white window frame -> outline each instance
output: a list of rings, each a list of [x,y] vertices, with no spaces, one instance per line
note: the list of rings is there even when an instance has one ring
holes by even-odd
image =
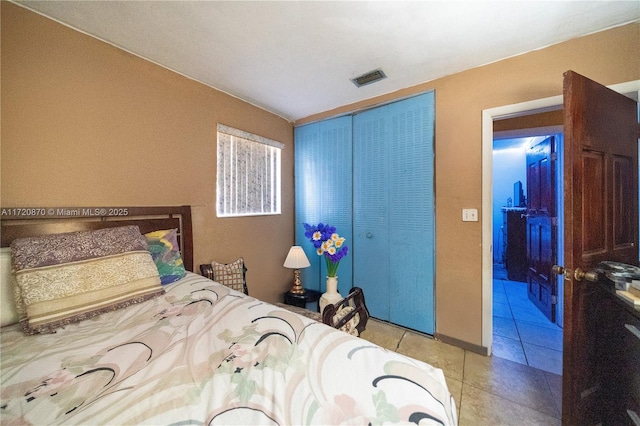
[[[285,144],[264,137],[233,128],[219,123],[217,129],[217,166],[216,207],[217,217],[231,217],[281,214],[281,152]]]

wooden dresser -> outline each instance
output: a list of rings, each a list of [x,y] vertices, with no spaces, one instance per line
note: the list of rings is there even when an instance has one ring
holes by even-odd
[[[505,259],[505,267],[507,271],[507,276],[509,280],[514,281],[526,282],[528,266],[527,259],[527,244],[526,221],[525,216],[526,212],[526,208],[522,207],[502,207],[504,219],[503,226],[505,230],[505,244],[506,248]]]
[[[613,284],[600,284],[602,292],[601,328],[598,333],[599,337],[599,347],[601,354],[601,372],[603,424],[608,425],[627,425],[640,426],[640,307],[636,307],[617,296]]]

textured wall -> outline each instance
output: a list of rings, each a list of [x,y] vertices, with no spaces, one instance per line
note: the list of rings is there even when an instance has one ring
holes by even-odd
[[[471,207],[478,208],[481,216],[482,162],[482,141],[481,118],[483,110],[562,94],[563,72],[573,70],[605,85],[640,80],[640,23],[634,23],[576,39],[477,68],[452,75],[381,97],[318,114],[298,121],[296,125],[359,109],[423,91],[435,89],[436,99],[435,172],[436,190],[436,329],[438,333],[477,345],[481,345],[482,323],[482,218],[477,222],[461,222],[461,209]]]
[[[293,190],[293,131],[290,123],[254,106],[195,82],[7,2],[2,2],[1,206],[194,205],[195,264],[211,260],[230,261],[243,254],[247,261],[250,292],[258,298],[276,302],[291,284],[291,272],[281,266],[294,237]],[[636,23],[601,32],[453,75],[384,96],[309,117],[295,124],[305,123],[435,88],[436,92],[436,332],[475,345],[481,345],[482,307],[482,271],[481,222],[461,222],[461,208],[475,207],[481,211],[481,112],[485,109],[562,94],[562,73],[570,69],[607,85],[640,79],[640,24]],[[218,220],[215,216],[215,147],[217,122],[283,142],[283,215]]]
[[[292,272],[281,266],[293,240],[293,126],[285,120],[233,97],[212,89],[8,2],[2,2],[1,185],[1,206],[116,206],[193,205],[195,265],[214,259],[224,262],[245,256],[251,294],[268,301],[279,301],[292,282]],[[282,142],[286,145],[283,151],[282,215],[219,220],[215,217],[216,127],[218,122]]]

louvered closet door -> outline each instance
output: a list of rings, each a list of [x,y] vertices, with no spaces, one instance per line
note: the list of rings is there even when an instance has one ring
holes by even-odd
[[[295,128],[295,173],[296,215],[295,232],[296,244],[302,245],[312,266],[301,270],[301,279],[305,288],[325,291],[326,281],[326,268],[324,260],[317,256],[313,247],[304,234],[303,223],[315,224],[322,222],[336,226],[340,235],[345,237],[350,250],[349,255],[341,261],[338,271],[340,292],[345,296],[352,286],[352,166],[352,121],[350,115]]]
[[[387,117],[388,107],[379,107],[354,116],[354,203],[354,245],[353,249],[355,286],[363,288],[368,309],[373,317],[390,321],[390,283],[389,240],[390,236],[389,217],[389,143],[389,121]]]
[[[434,209],[433,184],[434,94],[431,92],[356,115],[354,121],[354,271],[355,285],[363,287],[370,312],[375,317],[430,334],[434,334]]]

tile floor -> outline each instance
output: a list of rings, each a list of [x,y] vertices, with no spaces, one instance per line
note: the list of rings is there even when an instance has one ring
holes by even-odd
[[[535,367],[558,375],[562,375],[562,350],[563,338],[562,329],[547,319],[528,298],[526,282],[508,281],[505,269],[494,267],[493,296],[493,352],[494,356]]]
[[[370,320],[362,337],[388,349],[422,360],[443,370],[450,390],[456,399],[460,426],[507,425],[561,425],[562,363],[562,330],[550,321],[528,300],[525,282],[508,281],[505,270],[497,267],[494,271],[493,316],[493,356],[487,357],[435,340],[429,336],[374,319]]]
[[[449,388],[456,401],[460,426],[509,425],[519,426],[530,425],[561,425],[561,376],[524,364],[495,356],[487,357],[435,340],[431,337],[384,322],[371,319],[361,337],[386,348],[426,362],[443,370]]]

